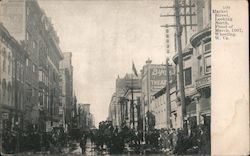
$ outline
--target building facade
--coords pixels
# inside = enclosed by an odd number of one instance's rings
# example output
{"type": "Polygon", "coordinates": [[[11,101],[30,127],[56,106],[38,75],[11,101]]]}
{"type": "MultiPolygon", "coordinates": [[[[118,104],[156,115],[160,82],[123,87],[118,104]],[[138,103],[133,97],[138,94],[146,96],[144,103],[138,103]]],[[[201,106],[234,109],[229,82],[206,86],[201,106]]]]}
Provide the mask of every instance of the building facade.
{"type": "Polygon", "coordinates": [[[78,103],[78,125],[81,130],[85,131],[90,129],[94,127],[94,122],[93,115],[90,111],[90,104],[88,104],[78,103]]]}
{"type": "Polygon", "coordinates": [[[118,125],[118,117],[116,112],[117,110],[117,106],[116,93],[113,93],[113,94],[110,101],[109,107],[108,118],[107,120],[112,122],[113,127],[119,126],[118,125]]]}
{"type": "MultiPolygon", "coordinates": [[[[193,1],[192,4],[195,4],[194,12],[196,15],[192,18],[196,24],[196,26],[191,28],[184,28],[187,29],[192,29],[192,31],[188,30],[189,34],[182,34],[182,39],[186,37],[189,40],[186,42],[182,41],[183,69],[184,80],[185,98],[185,108],[184,125],[188,130],[192,129],[201,124],[204,125],[210,129],[210,123],[211,101],[211,60],[211,1],[209,0],[193,1]]],[[[177,74],[179,72],[178,57],[178,53],[176,53],[173,60],[176,65],[177,74]]],[[[177,76],[177,90],[179,90],[179,76],[177,76]]],[[[177,95],[177,99],[180,99],[180,94],[178,91],[177,95]]],[[[180,103],[180,100],[177,102],[180,103]]]]}
{"type": "Polygon", "coordinates": [[[61,119],[61,123],[66,130],[68,125],[70,121],[72,116],[72,112],[74,108],[73,86],[73,74],[72,57],[72,53],[70,52],[66,52],[68,53],[63,53],[64,58],[63,59],[60,63],[60,78],[61,96],[60,111],[61,119]]]}
{"type": "Polygon", "coordinates": [[[51,22],[44,12],[39,6],[38,2],[35,0],[10,0],[8,1],[4,0],[1,4],[1,18],[4,24],[10,33],[18,42],[22,44],[27,52],[27,57],[25,61],[25,70],[30,72],[25,73],[24,98],[24,110],[27,112],[24,117],[25,124],[33,124],[39,126],[43,130],[50,130],[54,126],[58,126],[59,104],[59,63],[62,58],[61,51],[59,47],[59,38],[58,38],[51,22]]]}
{"type": "Polygon", "coordinates": [[[139,121],[140,117],[140,111],[141,99],[140,101],[141,95],[141,89],[140,76],[138,76],[138,77],[133,74],[126,74],[124,78],[126,84],[124,89],[125,91],[123,97],[121,97],[119,102],[121,106],[121,119],[122,123],[126,124],[129,128],[137,130],[138,128],[139,121]]]}
{"type": "MultiPolygon", "coordinates": [[[[141,90],[141,97],[142,101],[141,108],[141,115],[144,120],[144,127],[146,131],[150,126],[151,128],[150,124],[151,120],[155,120],[153,119],[149,119],[148,116],[149,114],[152,118],[153,116],[154,107],[152,103],[152,102],[154,98],[154,94],[156,93],[166,86],[166,65],[162,64],[152,64],[152,62],[149,58],[146,62],[146,65],[144,65],[142,70],[141,73],[142,73],[141,80],[142,85],[141,90]]],[[[174,74],[170,74],[171,76],[169,77],[171,81],[174,80],[174,74]]],[[[174,71],[172,67],[169,69],[169,73],[174,73],[174,71]]]]}
{"type": "Polygon", "coordinates": [[[7,141],[8,136],[15,133],[19,130],[23,129],[23,117],[25,113],[24,108],[24,85],[25,65],[25,61],[27,54],[22,45],[19,44],[9,33],[2,23],[0,23],[0,136],[0,151],[2,151],[2,141],[4,142],[3,144],[4,150],[8,146],[7,141]]]}

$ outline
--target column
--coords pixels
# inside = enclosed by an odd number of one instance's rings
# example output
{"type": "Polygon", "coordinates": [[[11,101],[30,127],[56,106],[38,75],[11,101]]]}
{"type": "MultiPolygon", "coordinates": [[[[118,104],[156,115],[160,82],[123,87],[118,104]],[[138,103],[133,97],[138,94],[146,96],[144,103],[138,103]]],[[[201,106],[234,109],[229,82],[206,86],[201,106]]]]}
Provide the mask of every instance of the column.
{"type": "Polygon", "coordinates": [[[196,104],[196,115],[197,125],[201,124],[200,123],[200,106],[199,99],[200,97],[199,96],[195,96],[194,99],[194,100],[196,104]]]}

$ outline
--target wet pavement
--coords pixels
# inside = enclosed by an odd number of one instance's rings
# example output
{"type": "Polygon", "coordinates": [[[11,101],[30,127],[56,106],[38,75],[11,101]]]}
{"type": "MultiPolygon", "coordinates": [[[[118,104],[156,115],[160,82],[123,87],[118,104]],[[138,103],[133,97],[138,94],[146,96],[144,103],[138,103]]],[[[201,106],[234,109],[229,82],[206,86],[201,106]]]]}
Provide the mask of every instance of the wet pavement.
{"type": "Polygon", "coordinates": [[[80,155],[93,156],[97,155],[97,151],[95,151],[95,146],[93,143],[92,145],[90,139],[88,139],[86,143],[86,149],[84,154],[82,154],[82,148],[81,150],[80,145],[81,144],[77,143],[77,146],[75,150],[69,152],[69,155],[80,155]]]}

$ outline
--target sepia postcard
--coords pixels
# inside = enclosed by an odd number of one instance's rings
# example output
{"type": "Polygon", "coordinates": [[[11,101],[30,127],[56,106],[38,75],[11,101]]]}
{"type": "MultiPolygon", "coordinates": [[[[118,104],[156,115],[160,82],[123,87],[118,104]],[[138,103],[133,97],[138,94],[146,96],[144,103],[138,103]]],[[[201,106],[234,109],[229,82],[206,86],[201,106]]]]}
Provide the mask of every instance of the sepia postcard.
{"type": "Polygon", "coordinates": [[[36,155],[85,155],[89,156],[102,155],[219,155],[250,155],[249,58],[249,48],[248,1],[244,0],[0,0],[0,156],[15,155],[19,156],[36,155]]]}

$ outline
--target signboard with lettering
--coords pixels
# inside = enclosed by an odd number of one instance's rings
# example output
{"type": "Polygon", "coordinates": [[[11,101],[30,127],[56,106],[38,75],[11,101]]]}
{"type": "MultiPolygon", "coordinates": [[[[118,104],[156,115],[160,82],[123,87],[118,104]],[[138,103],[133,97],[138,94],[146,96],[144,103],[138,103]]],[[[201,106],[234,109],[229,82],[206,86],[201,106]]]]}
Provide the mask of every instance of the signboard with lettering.
{"type": "Polygon", "coordinates": [[[156,66],[152,66],[150,70],[150,92],[154,94],[155,93],[160,90],[166,86],[166,67],[163,65],[160,65],[156,66]]]}

